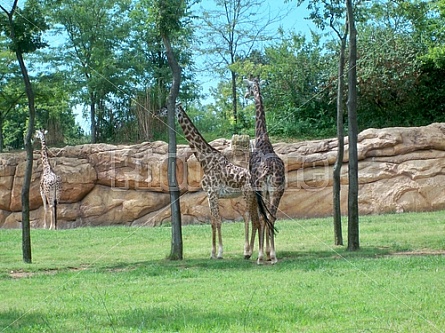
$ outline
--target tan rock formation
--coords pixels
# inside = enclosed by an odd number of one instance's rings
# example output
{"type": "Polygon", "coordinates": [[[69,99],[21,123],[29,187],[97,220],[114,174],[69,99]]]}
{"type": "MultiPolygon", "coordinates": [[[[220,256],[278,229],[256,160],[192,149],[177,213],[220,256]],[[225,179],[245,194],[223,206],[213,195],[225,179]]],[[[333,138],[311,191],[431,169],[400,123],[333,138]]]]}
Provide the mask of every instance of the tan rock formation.
{"type": "MultiPolygon", "coordinates": [[[[125,146],[99,144],[49,149],[53,156],[51,162],[56,172],[62,179],[62,195],[58,211],[60,228],[119,224],[155,226],[169,220],[170,216],[167,170],[167,144],[162,141],[125,146]]],[[[375,214],[393,212],[438,210],[445,208],[445,123],[437,123],[425,127],[405,128],[368,129],[359,134],[359,207],[361,214],[375,214]]],[[[335,161],[337,146],[336,139],[275,144],[275,150],[286,163],[286,190],[279,207],[279,218],[301,218],[332,215],[332,167],[335,161]]],[[[177,175],[181,191],[181,208],[183,224],[209,222],[210,214],[205,193],[201,192],[200,183],[202,172],[189,146],[179,145],[178,150],[177,175]]],[[[2,153],[0,157],[0,228],[20,228],[21,214],[21,191],[25,167],[25,153],[2,153]]],[[[30,192],[31,222],[33,227],[40,227],[43,214],[42,203],[39,193],[39,183],[41,168],[39,155],[36,151],[30,192]]],[[[248,148],[236,139],[233,147],[228,139],[214,140],[211,145],[245,167],[249,157],[243,154],[248,148]]],[[[221,212],[225,220],[240,220],[243,209],[237,199],[221,201],[221,212]]],[[[342,175],[342,211],[347,214],[347,150],[342,175]]]]}

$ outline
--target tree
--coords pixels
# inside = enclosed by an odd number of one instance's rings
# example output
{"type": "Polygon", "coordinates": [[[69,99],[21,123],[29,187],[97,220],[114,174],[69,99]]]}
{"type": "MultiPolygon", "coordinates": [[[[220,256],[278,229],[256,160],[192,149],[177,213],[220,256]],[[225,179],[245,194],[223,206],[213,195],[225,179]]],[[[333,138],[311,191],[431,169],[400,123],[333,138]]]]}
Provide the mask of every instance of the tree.
{"type": "Polygon", "coordinates": [[[338,63],[337,92],[337,134],[338,150],[335,163],[333,169],[333,207],[334,241],[335,245],[343,245],[341,209],[341,169],[343,164],[344,154],[344,104],[343,97],[345,89],[345,84],[344,75],[346,60],[346,47],[348,31],[349,30],[347,19],[346,21],[343,33],[334,25],[335,15],[333,11],[331,11],[330,27],[334,30],[340,41],[340,47],[338,63]]]}
{"type": "Polygon", "coordinates": [[[360,31],[361,37],[357,46],[362,55],[358,61],[358,81],[360,93],[360,104],[357,109],[360,115],[359,128],[368,127],[413,126],[419,123],[423,125],[431,121],[425,119],[425,109],[419,105],[423,94],[419,91],[421,84],[421,63],[420,58],[425,52],[430,33],[428,33],[427,24],[423,22],[429,15],[426,5],[422,5],[418,0],[402,1],[387,1],[372,2],[365,12],[367,22],[361,25],[360,31]]]}
{"type": "Polygon", "coordinates": [[[344,154],[344,122],[343,118],[344,114],[344,106],[343,97],[345,89],[344,71],[345,67],[346,39],[348,29],[347,24],[343,35],[336,31],[340,39],[340,47],[338,65],[337,101],[337,134],[338,150],[335,163],[333,169],[333,206],[334,212],[333,216],[334,230],[334,241],[335,245],[343,245],[341,209],[341,169],[343,164],[344,154]]]}
{"type": "Polygon", "coordinates": [[[344,103],[343,98],[345,90],[345,84],[344,75],[346,60],[346,52],[348,29],[347,14],[343,32],[339,31],[342,28],[337,26],[338,19],[344,17],[344,9],[340,1],[334,0],[324,2],[325,10],[322,16],[317,9],[310,15],[318,27],[324,28],[326,19],[329,19],[329,25],[335,33],[340,41],[338,63],[337,88],[336,106],[337,110],[337,141],[338,149],[335,163],[333,169],[333,214],[334,236],[334,241],[335,245],[343,245],[341,207],[341,169],[343,164],[344,154],[344,103]]]}
{"type": "Polygon", "coordinates": [[[182,20],[186,15],[188,1],[171,2],[162,0],[154,0],[153,7],[153,16],[164,45],[168,61],[173,77],[169,95],[167,100],[169,135],[168,156],[168,179],[171,203],[172,231],[172,244],[170,256],[171,260],[182,260],[183,256],[181,217],[179,198],[180,193],[176,177],[176,133],[175,129],[176,117],[176,100],[179,94],[181,78],[181,68],[178,63],[176,53],[172,45],[172,40],[178,37],[178,33],[184,28],[182,20]]]}
{"type": "Polygon", "coordinates": [[[114,115],[111,107],[107,107],[107,103],[115,96],[126,72],[122,66],[118,56],[126,37],[129,33],[127,21],[130,0],[71,0],[67,1],[53,0],[45,0],[49,15],[54,23],[62,25],[67,35],[66,41],[59,50],[63,57],[62,64],[71,68],[72,82],[78,82],[78,102],[89,106],[89,110],[91,126],[91,142],[95,143],[100,136],[101,126],[108,127],[104,130],[113,128],[113,119],[114,115]]]}
{"type": "Polygon", "coordinates": [[[68,80],[64,72],[59,72],[55,73],[41,73],[35,81],[35,85],[36,119],[36,124],[38,128],[43,128],[47,130],[46,141],[48,145],[61,144],[74,139],[78,138],[79,134],[78,129],[75,124],[75,118],[72,111],[73,103],[70,99],[71,97],[70,91],[72,91],[71,87],[67,84],[68,80]]]}
{"type": "MultiPolygon", "coordinates": [[[[130,73],[125,90],[129,93],[132,99],[132,110],[138,120],[138,125],[141,126],[139,135],[141,139],[147,140],[160,139],[167,140],[167,130],[165,122],[161,121],[157,115],[158,110],[165,106],[165,102],[169,93],[172,80],[172,74],[167,57],[163,40],[155,23],[152,18],[152,14],[153,0],[139,0],[130,13],[131,33],[129,38],[128,47],[124,48],[123,53],[130,73]]],[[[196,85],[194,81],[194,71],[189,69],[193,66],[191,47],[192,38],[191,29],[187,28],[176,32],[171,43],[182,52],[175,52],[176,61],[183,67],[181,71],[181,85],[183,89],[179,92],[181,100],[185,103],[196,98],[196,85]]]]}
{"type": "MultiPolygon", "coordinates": [[[[25,93],[20,86],[23,79],[21,77],[20,70],[15,63],[17,62],[14,55],[7,49],[0,51],[0,153],[3,152],[4,144],[4,139],[3,128],[8,118],[19,103],[21,103],[25,93]]],[[[5,37],[0,35],[0,40],[3,49],[5,37]]]]}
{"type": "MultiPolygon", "coordinates": [[[[348,22],[345,23],[343,32],[341,32],[342,27],[338,23],[342,18],[347,17],[344,12],[344,4],[339,0],[326,0],[322,1],[310,1],[308,8],[311,10],[310,17],[319,29],[324,30],[328,21],[331,28],[340,41],[338,56],[337,89],[336,104],[337,114],[336,112],[337,141],[338,149],[335,163],[333,169],[333,213],[334,241],[335,245],[343,245],[341,208],[341,169],[343,164],[344,154],[344,103],[343,99],[345,88],[344,72],[346,61],[346,52],[348,29],[348,22]]],[[[299,1],[298,4],[301,5],[303,1],[299,1]]]]}
{"type": "Polygon", "coordinates": [[[349,183],[348,190],[348,251],[354,251],[358,250],[360,246],[359,239],[359,222],[358,199],[358,160],[357,141],[358,137],[357,114],[357,70],[356,66],[357,62],[357,33],[355,23],[354,8],[351,0],[346,0],[349,36],[349,57],[348,80],[348,100],[347,104],[348,110],[348,141],[349,151],[348,174],[349,183]]]}
{"type": "Polygon", "coordinates": [[[271,18],[269,13],[261,11],[263,7],[263,2],[259,0],[215,0],[215,5],[213,10],[207,10],[203,11],[202,19],[204,23],[203,30],[203,39],[206,40],[206,47],[202,52],[214,56],[209,67],[218,69],[219,73],[224,74],[229,70],[231,83],[233,121],[235,125],[235,133],[237,129],[238,116],[237,79],[237,73],[229,67],[234,64],[239,58],[247,57],[256,45],[266,41],[271,40],[271,36],[267,34],[267,28],[273,23],[281,19],[281,14],[271,18]]]}
{"type": "Polygon", "coordinates": [[[300,137],[312,137],[331,135],[335,132],[335,124],[334,109],[330,99],[330,89],[326,89],[325,83],[329,83],[332,70],[327,58],[324,54],[319,35],[313,33],[311,41],[299,34],[291,33],[287,35],[281,35],[280,42],[266,47],[264,51],[264,67],[261,76],[269,82],[262,91],[265,105],[269,133],[275,136],[300,137]]]}
{"type": "MultiPolygon", "coordinates": [[[[345,57],[346,46],[348,31],[349,33],[348,82],[348,99],[347,103],[348,111],[348,143],[349,147],[348,184],[348,250],[354,251],[359,249],[358,210],[358,163],[357,140],[358,133],[357,116],[357,44],[354,9],[352,0],[346,0],[345,8],[339,0],[324,0],[320,2],[313,0],[309,2],[308,9],[311,10],[310,17],[316,24],[320,28],[324,29],[327,21],[340,40],[340,48],[338,64],[337,85],[337,130],[338,152],[333,172],[333,196],[334,218],[334,240],[336,245],[342,245],[343,242],[342,235],[340,201],[340,178],[344,152],[343,105],[345,57]],[[344,27],[344,33],[340,32],[340,28],[336,25],[336,21],[341,17],[346,17],[346,23],[344,27]],[[346,16],[344,13],[345,9],[346,7],[346,16]]],[[[302,4],[304,0],[298,0],[298,5],[302,4]]]]}
{"type": "Polygon", "coordinates": [[[25,4],[23,10],[18,7],[18,0],[14,0],[11,10],[0,4],[0,8],[6,16],[0,17],[0,25],[1,31],[7,35],[10,40],[9,49],[16,55],[22,75],[28,102],[28,108],[29,112],[28,125],[25,138],[25,147],[27,160],[21,195],[22,203],[22,243],[23,259],[25,263],[32,263],[29,205],[29,194],[33,162],[33,147],[31,142],[34,130],[35,116],[34,93],[32,85],[24,59],[24,54],[33,52],[47,45],[41,39],[41,34],[48,28],[36,0],[28,0],[25,4]]]}

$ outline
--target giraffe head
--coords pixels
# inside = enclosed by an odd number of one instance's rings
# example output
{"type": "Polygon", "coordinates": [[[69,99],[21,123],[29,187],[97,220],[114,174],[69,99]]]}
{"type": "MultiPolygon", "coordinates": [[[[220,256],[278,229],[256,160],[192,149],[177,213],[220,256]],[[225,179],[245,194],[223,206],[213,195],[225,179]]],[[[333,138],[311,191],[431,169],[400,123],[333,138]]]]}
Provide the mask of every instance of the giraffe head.
{"type": "Polygon", "coordinates": [[[247,87],[247,91],[245,95],[245,98],[253,97],[256,95],[254,94],[259,94],[260,86],[263,86],[261,85],[265,84],[265,80],[259,80],[259,78],[254,78],[252,79],[244,79],[244,83],[245,83],[247,87]]]}
{"type": "MultiPolygon", "coordinates": [[[[168,115],[168,110],[167,106],[163,106],[158,112],[158,116],[161,117],[167,117],[168,115]]],[[[182,109],[181,102],[177,102],[175,108],[175,114],[178,115],[180,111],[179,108],[181,107],[182,109]]]]}
{"type": "Polygon", "coordinates": [[[45,143],[45,135],[49,132],[46,130],[40,129],[39,128],[36,132],[34,137],[37,139],[38,139],[43,143],[45,143]]]}

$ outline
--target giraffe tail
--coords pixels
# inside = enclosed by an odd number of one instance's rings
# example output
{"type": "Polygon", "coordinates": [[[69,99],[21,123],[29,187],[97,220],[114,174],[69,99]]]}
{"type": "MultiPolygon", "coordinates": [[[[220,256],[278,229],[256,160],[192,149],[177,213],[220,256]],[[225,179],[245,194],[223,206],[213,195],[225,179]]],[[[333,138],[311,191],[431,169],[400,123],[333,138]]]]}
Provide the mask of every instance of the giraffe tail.
{"type": "Polygon", "coordinates": [[[57,208],[58,202],[56,192],[56,190],[54,190],[54,196],[53,207],[54,223],[54,227],[56,231],[57,229],[57,208]]]}
{"type": "Polygon", "coordinates": [[[270,232],[274,235],[278,233],[278,231],[274,224],[268,217],[267,212],[271,216],[272,216],[264,201],[260,191],[255,191],[257,201],[260,213],[264,218],[270,232]]]}
{"type": "Polygon", "coordinates": [[[53,205],[53,209],[54,223],[55,230],[57,230],[57,201],[55,198],[53,205]]]}

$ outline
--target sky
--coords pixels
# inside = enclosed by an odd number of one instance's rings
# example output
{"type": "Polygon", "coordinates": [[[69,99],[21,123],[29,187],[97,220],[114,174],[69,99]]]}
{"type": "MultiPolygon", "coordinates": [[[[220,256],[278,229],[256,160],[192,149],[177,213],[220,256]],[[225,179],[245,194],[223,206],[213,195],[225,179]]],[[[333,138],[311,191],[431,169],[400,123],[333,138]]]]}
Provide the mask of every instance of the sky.
{"type": "MultiPolygon", "coordinates": [[[[305,4],[298,7],[296,4],[297,0],[288,1],[286,4],[284,0],[264,0],[263,2],[265,11],[270,10],[271,17],[274,17],[274,14],[283,13],[288,13],[282,20],[271,25],[269,31],[278,31],[278,28],[282,27],[284,31],[292,31],[305,34],[309,37],[311,29],[315,31],[315,27],[311,21],[305,18],[309,15],[305,4]]],[[[219,80],[211,73],[200,72],[197,77],[202,87],[202,93],[209,95],[210,89],[218,84],[219,80]]],[[[86,133],[89,133],[90,129],[89,120],[84,119],[82,115],[82,108],[80,107],[74,110],[76,117],[76,122],[83,128],[86,133]]],[[[198,11],[200,7],[211,9],[214,3],[214,0],[202,0],[200,4],[194,10],[198,11]]],[[[196,58],[197,67],[203,67],[203,59],[196,58]]],[[[210,98],[202,102],[203,105],[211,102],[210,98]]]]}
{"type": "MultiPolygon", "coordinates": [[[[305,34],[310,39],[310,31],[316,29],[314,25],[310,20],[306,19],[310,14],[306,8],[307,6],[304,2],[301,6],[297,7],[296,0],[287,1],[287,3],[283,0],[264,0],[263,3],[265,12],[270,11],[270,16],[273,17],[279,14],[283,15],[286,14],[281,21],[271,24],[268,30],[273,33],[277,32],[280,27],[282,27],[284,31],[292,31],[305,34]]],[[[211,87],[215,87],[218,83],[220,79],[215,79],[215,75],[212,73],[201,73],[198,78],[202,85],[204,94],[208,95],[211,87]]],[[[214,0],[202,0],[198,7],[211,8],[214,3],[214,0]]],[[[201,104],[206,104],[212,101],[208,99],[201,104]]],[[[200,66],[200,61],[197,57],[197,65],[200,66]]]]}

